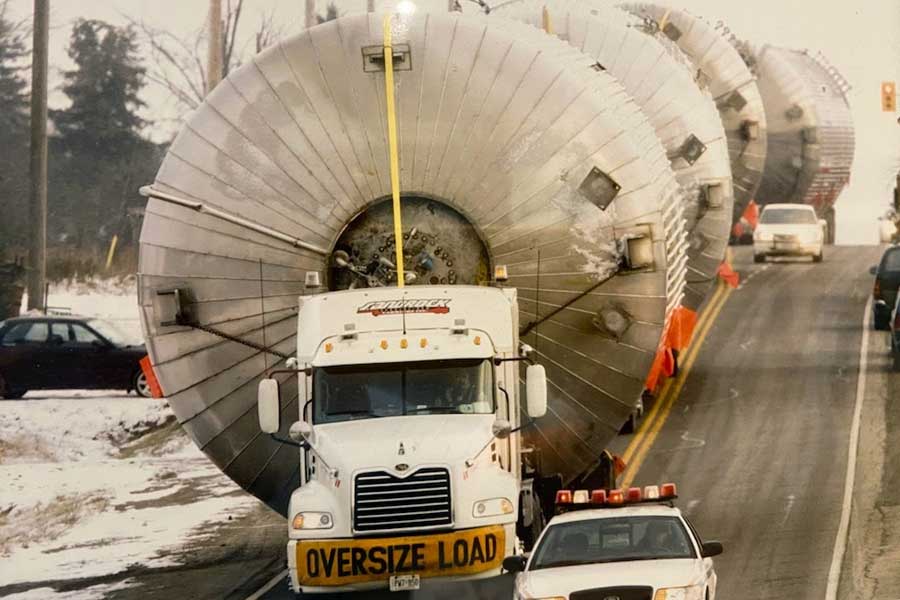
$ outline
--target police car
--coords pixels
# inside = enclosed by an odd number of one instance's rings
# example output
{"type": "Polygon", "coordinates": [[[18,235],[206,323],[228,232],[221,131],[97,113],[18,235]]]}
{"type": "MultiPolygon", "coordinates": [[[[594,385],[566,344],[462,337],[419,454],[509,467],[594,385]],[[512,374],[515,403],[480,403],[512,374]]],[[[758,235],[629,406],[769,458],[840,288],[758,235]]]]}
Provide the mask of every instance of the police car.
{"type": "Polygon", "coordinates": [[[515,600],[715,600],[717,579],[711,557],[722,553],[722,543],[711,541],[704,543],[691,525],[673,504],[677,497],[675,484],[623,490],[561,491],[557,493],[557,514],[543,531],[530,556],[510,556],[502,563],[506,570],[516,573],[515,600]]]}

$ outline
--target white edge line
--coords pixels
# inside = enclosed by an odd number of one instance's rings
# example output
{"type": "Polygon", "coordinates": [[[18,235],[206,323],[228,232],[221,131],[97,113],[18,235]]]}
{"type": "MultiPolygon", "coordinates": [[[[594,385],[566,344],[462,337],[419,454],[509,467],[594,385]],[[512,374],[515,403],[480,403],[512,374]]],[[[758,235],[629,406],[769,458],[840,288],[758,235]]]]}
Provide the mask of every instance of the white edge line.
{"type": "Polygon", "coordinates": [[[855,477],[862,407],[864,402],[867,367],[868,343],[870,323],[870,317],[873,300],[870,296],[865,308],[862,322],[863,330],[860,353],[859,371],[855,407],[851,428],[849,446],[847,470],[841,516],[828,577],[826,592],[825,596],[826,600],[836,600],[844,558],[846,551],[855,477]]]}
{"type": "Polygon", "coordinates": [[[288,569],[285,569],[276,575],[262,587],[245,600],[257,600],[270,590],[280,581],[286,577],[288,573],[288,569]]]}

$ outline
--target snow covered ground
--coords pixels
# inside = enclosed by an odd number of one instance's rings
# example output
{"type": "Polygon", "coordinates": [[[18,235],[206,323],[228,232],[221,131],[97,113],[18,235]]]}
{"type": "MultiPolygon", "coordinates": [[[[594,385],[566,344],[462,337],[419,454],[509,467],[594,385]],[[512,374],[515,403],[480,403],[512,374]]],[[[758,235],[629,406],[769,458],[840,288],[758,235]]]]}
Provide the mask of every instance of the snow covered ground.
{"type": "MultiPolygon", "coordinates": [[[[119,391],[29,392],[23,400],[0,402],[0,597],[17,600],[42,599],[91,600],[120,589],[129,582],[94,586],[78,591],[56,592],[53,586],[36,583],[88,578],[119,573],[139,565],[150,569],[173,565],[179,555],[177,549],[206,538],[213,529],[206,526],[246,515],[260,503],[237,487],[195,447],[178,425],[165,401],[139,398],[119,391]]],[[[50,306],[70,307],[74,313],[108,318],[139,337],[140,328],[133,286],[101,283],[51,287],[50,306]]]]}

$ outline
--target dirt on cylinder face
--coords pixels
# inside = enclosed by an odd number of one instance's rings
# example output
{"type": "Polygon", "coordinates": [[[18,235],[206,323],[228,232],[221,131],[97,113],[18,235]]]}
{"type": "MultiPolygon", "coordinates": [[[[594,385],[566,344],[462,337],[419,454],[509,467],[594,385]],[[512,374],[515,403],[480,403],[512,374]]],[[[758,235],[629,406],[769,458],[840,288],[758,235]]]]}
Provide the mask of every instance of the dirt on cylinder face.
{"type": "MultiPolygon", "coordinates": [[[[407,285],[449,285],[456,284],[479,285],[486,284],[490,277],[490,258],[480,235],[465,217],[447,204],[437,200],[415,196],[405,196],[401,201],[405,281],[407,285]]],[[[391,198],[375,202],[352,220],[339,237],[330,261],[329,288],[335,290],[395,285],[397,281],[396,248],[392,203],[391,198]]]]}

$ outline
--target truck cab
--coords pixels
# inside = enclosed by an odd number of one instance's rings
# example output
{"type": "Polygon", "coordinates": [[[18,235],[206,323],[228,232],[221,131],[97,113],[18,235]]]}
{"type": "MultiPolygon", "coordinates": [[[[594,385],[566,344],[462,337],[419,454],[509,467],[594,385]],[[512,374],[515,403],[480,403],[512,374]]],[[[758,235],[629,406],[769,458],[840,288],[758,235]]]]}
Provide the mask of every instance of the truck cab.
{"type": "MultiPolygon", "coordinates": [[[[498,575],[503,560],[517,551],[516,527],[523,483],[519,364],[525,357],[518,346],[516,290],[479,286],[416,286],[408,288],[367,288],[300,297],[296,375],[299,379],[300,409],[291,428],[291,437],[298,446],[299,487],[292,493],[288,515],[288,561],[293,589],[298,592],[344,591],[388,587],[395,590],[417,589],[422,578],[468,578],[498,575]]],[[[262,430],[273,435],[280,427],[280,402],[276,374],[260,382],[259,409],[262,430]]],[[[546,409],[546,382],[543,367],[532,365],[526,369],[527,407],[529,418],[541,417],[546,409]]]]}

